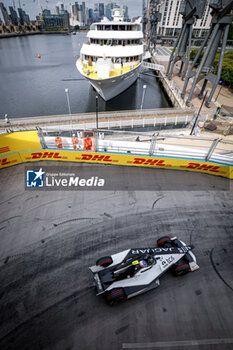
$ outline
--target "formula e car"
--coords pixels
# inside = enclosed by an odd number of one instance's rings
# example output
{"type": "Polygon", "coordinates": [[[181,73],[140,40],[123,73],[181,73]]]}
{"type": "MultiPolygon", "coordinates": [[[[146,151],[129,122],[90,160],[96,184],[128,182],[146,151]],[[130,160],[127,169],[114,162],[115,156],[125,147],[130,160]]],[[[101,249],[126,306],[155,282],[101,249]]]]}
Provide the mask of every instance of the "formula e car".
{"type": "Polygon", "coordinates": [[[192,271],[199,269],[194,255],[191,250],[195,247],[192,245],[187,245],[183,242],[175,237],[164,236],[157,240],[157,247],[129,249],[116,254],[98,259],[95,266],[90,267],[94,278],[94,286],[96,287],[97,295],[103,294],[110,305],[115,305],[120,302],[153,289],[160,285],[159,278],[171,268],[176,276],[180,276],[192,271]]]}

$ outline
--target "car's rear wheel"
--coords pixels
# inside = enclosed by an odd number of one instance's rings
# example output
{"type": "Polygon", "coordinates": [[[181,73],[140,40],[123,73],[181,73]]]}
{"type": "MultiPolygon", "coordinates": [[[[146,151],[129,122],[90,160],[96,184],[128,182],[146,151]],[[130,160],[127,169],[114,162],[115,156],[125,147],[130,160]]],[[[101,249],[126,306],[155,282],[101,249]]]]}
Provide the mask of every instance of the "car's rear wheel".
{"type": "Polygon", "coordinates": [[[112,265],[113,260],[112,260],[111,256],[106,256],[108,257],[103,257],[97,260],[96,263],[97,266],[108,267],[111,263],[112,265]]]}
{"type": "Polygon", "coordinates": [[[115,306],[122,302],[126,300],[126,296],[125,295],[124,290],[123,288],[119,288],[117,289],[113,289],[109,291],[106,292],[105,295],[107,301],[111,306],[115,306]]]}
{"type": "Polygon", "coordinates": [[[179,277],[188,273],[189,271],[190,273],[190,268],[188,264],[184,263],[180,265],[175,267],[174,272],[177,277],[179,277]]]}
{"type": "Polygon", "coordinates": [[[171,240],[169,236],[164,236],[162,237],[157,240],[157,244],[159,247],[163,247],[166,243],[171,243],[171,240]]]}

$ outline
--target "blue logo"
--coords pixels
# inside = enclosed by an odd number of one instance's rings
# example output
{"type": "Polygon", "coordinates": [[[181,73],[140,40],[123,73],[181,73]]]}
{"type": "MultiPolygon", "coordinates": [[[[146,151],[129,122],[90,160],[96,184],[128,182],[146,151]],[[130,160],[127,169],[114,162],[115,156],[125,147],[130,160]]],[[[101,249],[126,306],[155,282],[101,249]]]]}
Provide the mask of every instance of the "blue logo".
{"type": "Polygon", "coordinates": [[[41,167],[39,170],[27,170],[27,175],[26,186],[32,188],[39,188],[44,186],[44,176],[45,172],[44,172],[41,167]]]}

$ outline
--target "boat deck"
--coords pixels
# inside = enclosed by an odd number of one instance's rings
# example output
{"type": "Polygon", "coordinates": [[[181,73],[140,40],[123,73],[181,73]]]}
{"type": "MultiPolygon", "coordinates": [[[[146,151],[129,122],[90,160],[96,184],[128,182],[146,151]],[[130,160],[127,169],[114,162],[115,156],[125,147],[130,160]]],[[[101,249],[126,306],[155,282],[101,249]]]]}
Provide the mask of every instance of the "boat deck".
{"type": "MultiPolygon", "coordinates": [[[[97,76],[97,71],[96,67],[87,63],[82,62],[82,69],[84,74],[89,78],[97,80],[101,79],[101,78],[97,76]]],[[[139,66],[139,63],[133,64],[133,61],[131,65],[119,68],[114,68],[114,69],[110,71],[110,75],[109,78],[113,78],[126,73],[134,69],[139,66]]],[[[104,77],[103,79],[105,79],[104,77]]]]}

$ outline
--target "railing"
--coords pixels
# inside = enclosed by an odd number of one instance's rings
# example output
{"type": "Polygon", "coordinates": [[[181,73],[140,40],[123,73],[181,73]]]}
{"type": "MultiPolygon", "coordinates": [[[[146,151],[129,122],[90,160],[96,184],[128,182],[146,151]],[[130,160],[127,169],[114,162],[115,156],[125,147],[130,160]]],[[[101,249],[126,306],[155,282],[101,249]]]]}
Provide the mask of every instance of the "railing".
{"type": "MultiPolygon", "coordinates": [[[[96,132],[95,135],[96,152],[120,153],[127,154],[137,154],[151,156],[177,158],[217,162],[228,165],[233,165],[233,141],[226,141],[219,138],[213,138],[178,135],[173,135],[161,133],[147,134],[143,133],[104,130],[106,131],[96,132]]],[[[55,137],[58,133],[53,132],[53,134],[40,130],[40,137],[44,148],[56,149],[55,137]]],[[[71,140],[71,136],[66,133],[59,135],[62,137],[64,149],[73,149],[73,145],[71,140]]],[[[74,133],[78,136],[79,142],[79,150],[83,152],[83,143],[82,130],[76,131],[74,133]]]]}
{"type": "MultiPolygon", "coordinates": [[[[166,76],[165,72],[161,71],[160,70],[159,74],[163,79],[163,84],[170,98],[170,94],[171,93],[175,99],[177,103],[177,104],[180,108],[185,109],[186,107],[185,101],[183,100],[181,96],[180,91],[177,85],[173,80],[169,80],[166,76]],[[168,92],[170,91],[170,93],[168,92]]],[[[153,57],[153,61],[159,64],[158,59],[157,61],[156,57],[153,57]]]]}
{"type": "Polygon", "coordinates": [[[161,71],[164,72],[164,67],[163,65],[146,62],[143,62],[143,67],[146,68],[152,69],[157,71],[161,71]]]}

